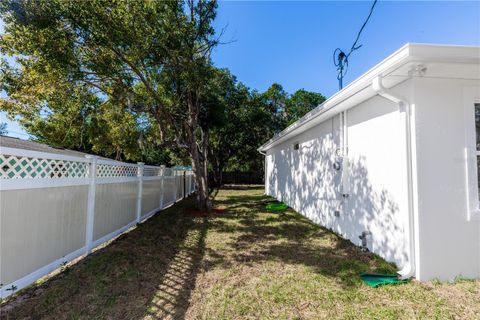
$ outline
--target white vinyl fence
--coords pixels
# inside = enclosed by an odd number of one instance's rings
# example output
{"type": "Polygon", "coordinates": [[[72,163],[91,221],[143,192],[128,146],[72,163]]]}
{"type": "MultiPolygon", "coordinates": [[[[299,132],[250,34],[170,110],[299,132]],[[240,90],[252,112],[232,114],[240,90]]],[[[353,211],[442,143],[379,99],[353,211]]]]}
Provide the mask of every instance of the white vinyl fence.
{"type": "Polygon", "coordinates": [[[147,219],[160,210],[184,198],[195,190],[192,171],[179,171],[167,168],[137,164],[131,164],[88,156],[84,158],[12,148],[0,147],[0,297],[5,297],[28,285],[75,258],[88,254],[97,246],[113,238],[134,225],[147,219]]]}

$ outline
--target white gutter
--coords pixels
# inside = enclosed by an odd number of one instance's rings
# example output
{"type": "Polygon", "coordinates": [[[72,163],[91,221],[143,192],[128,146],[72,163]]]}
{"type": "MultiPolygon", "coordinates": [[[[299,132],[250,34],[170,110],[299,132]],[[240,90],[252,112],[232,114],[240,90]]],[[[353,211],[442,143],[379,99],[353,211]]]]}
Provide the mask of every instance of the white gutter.
{"type": "Polygon", "coordinates": [[[408,214],[407,218],[406,229],[409,245],[408,263],[397,273],[404,279],[414,277],[416,272],[415,243],[415,207],[414,196],[414,177],[413,172],[415,167],[412,154],[414,151],[412,147],[416,144],[412,137],[412,131],[414,132],[411,119],[413,106],[405,100],[388,91],[383,85],[382,80],[383,80],[382,76],[377,76],[372,82],[372,87],[377,94],[397,104],[401,113],[405,113],[405,129],[406,151],[407,179],[408,207],[408,214]]]}
{"type": "Polygon", "coordinates": [[[406,44],[398,50],[371,69],[338,92],[311,111],[306,114],[294,123],[276,135],[257,149],[259,151],[265,151],[282,142],[289,139],[315,125],[352,106],[360,103],[376,95],[371,88],[371,83],[375,76],[379,74],[389,74],[401,66],[408,62],[410,44],[406,44]]]}

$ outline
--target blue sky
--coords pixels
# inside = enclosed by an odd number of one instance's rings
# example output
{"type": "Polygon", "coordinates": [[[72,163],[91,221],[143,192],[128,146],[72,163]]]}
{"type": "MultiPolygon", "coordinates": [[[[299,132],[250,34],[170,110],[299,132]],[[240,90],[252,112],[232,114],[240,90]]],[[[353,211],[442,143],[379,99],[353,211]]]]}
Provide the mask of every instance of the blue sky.
{"type": "MultiPolygon", "coordinates": [[[[347,50],[351,47],[357,33],[368,13],[372,2],[354,1],[320,2],[237,1],[219,2],[218,14],[215,25],[218,30],[227,25],[222,41],[235,41],[218,47],[213,54],[215,66],[228,68],[238,79],[251,88],[264,91],[274,82],[280,83],[290,93],[302,88],[313,91],[319,92],[328,97],[337,91],[336,69],[333,63],[333,51],[338,47],[347,50]]],[[[348,84],[386,57],[408,42],[469,45],[480,45],[480,2],[412,2],[379,1],[371,18],[360,39],[361,49],[354,52],[350,58],[350,67],[344,82],[348,84]]],[[[25,138],[23,130],[14,123],[9,122],[10,135],[25,138]]],[[[0,112],[1,121],[6,122],[5,115],[0,112]]]]}
{"type": "MultiPolygon", "coordinates": [[[[368,14],[372,2],[359,1],[355,2],[320,2],[220,2],[216,23],[217,29],[228,24],[225,41],[235,38],[235,42],[219,47],[214,54],[214,60],[217,66],[229,68],[245,85],[262,91],[266,89],[274,82],[281,83],[289,93],[301,88],[319,92],[329,97],[337,91],[336,69],[333,63],[333,50],[338,47],[348,51],[355,39],[357,32],[368,14]]],[[[346,77],[347,84],[408,42],[472,45],[480,45],[480,2],[395,2],[379,1],[371,18],[360,39],[363,48],[354,52],[350,58],[350,69],[346,77]]]]}

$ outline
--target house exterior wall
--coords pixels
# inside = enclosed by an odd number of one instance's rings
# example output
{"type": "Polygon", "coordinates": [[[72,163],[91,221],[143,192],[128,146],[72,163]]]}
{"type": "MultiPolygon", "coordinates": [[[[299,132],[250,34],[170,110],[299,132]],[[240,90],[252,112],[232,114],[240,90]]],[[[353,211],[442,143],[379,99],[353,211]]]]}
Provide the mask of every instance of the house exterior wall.
{"type": "Polygon", "coordinates": [[[420,280],[440,279],[451,280],[458,276],[480,278],[480,204],[479,187],[480,153],[477,149],[475,118],[479,118],[480,110],[474,111],[474,105],[480,102],[480,47],[407,44],[306,115],[261,146],[258,151],[266,152],[266,193],[283,201],[310,219],[331,229],[356,243],[361,232],[368,230],[374,235],[369,248],[388,260],[396,262],[403,275],[413,275],[420,280]],[[347,131],[348,163],[344,163],[348,169],[339,172],[332,169],[338,148],[344,152],[341,119],[345,118],[336,114],[347,110],[347,131]],[[300,142],[299,151],[293,151],[293,144],[300,142]],[[342,200],[341,193],[349,193],[349,198],[342,200]],[[390,101],[398,103],[401,110],[390,101]],[[415,243],[408,243],[411,237],[415,243]]]}
{"type": "MultiPolygon", "coordinates": [[[[437,79],[426,77],[414,79],[415,97],[416,139],[418,194],[418,250],[417,255],[419,259],[417,266],[418,278],[422,280],[437,278],[444,280],[453,280],[456,276],[473,277],[480,277],[480,219],[468,219],[467,183],[469,174],[475,179],[474,188],[479,184],[475,173],[467,171],[465,154],[467,125],[473,126],[473,112],[466,118],[464,112],[464,104],[470,105],[473,111],[474,103],[472,95],[465,95],[466,89],[470,88],[477,92],[477,98],[480,98],[480,80],[456,80],[445,78],[437,79]]],[[[476,78],[480,77],[479,66],[455,65],[442,68],[476,70],[476,78]]],[[[475,155],[469,160],[474,162],[473,169],[476,163],[475,155]]]]}
{"type": "MultiPolygon", "coordinates": [[[[404,115],[394,103],[377,96],[347,110],[348,144],[348,199],[342,202],[342,172],[333,171],[336,150],[341,147],[340,114],[333,118],[267,151],[266,164],[266,193],[284,202],[313,221],[334,231],[356,244],[360,242],[358,237],[365,229],[373,232],[369,249],[402,268],[408,260],[408,237],[404,236],[407,224],[408,204],[404,115]],[[298,141],[301,149],[295,152],[292,147],[298,141]],[[340,210],[340,216],[335,217],[335,210],[340,210]]],[[[467,128],[472,125],[473,112],[466,117],[463,106],[480,102],[480,80],[472,80],[430,77],[415,77],[389,90],[412,104],[415,138],[414,142],[416,217],[415,221],[416,255],[416,278],[420,280],[438,279],[451,281],[460,276],[471,278],[480,278],[480,211],[476,200],[477,213],[472,217],[470,202],[472,197],[469,183],[477,187],[476,156],[470,156],[470,170],[466,159],[467,135],[475,133],[467,128]]]]}
{"type": "MultiPolygon", "coordinates": [[[[266,193],[284,202],[313,221],[334,231],[356,244],[360,244],[359,235],[368,230],[373,234],[368,245],[369,249],[388,260],[396,263],[399,268],[403,267],[408,257],[408,240],[405,236],[404,228],[408,211],[405,134],[403,114],[399,112],[397,105],[383,98],[376,96],[347,110],[348,169],[334,170],[334,162],[339,159],[337,150],[341,150],[342,142],[341,115],[337,115],[291,139],[268,150],[266,158],[266,193]],[[293,146],[297,141],[300,147],[298,151],[293,150],[293,146]],[[344,201],[342,195],[345,191],[350,196],[344,201]],[[342,179],[342,174],[347,174],[346,183],[342,179]],[[335,215],[335,210],[339,211],[339,216],[335,215]]],[[[411,95],[411,81],[406,81],[395,88],[399,93],[407,96],[411,95]]]]}

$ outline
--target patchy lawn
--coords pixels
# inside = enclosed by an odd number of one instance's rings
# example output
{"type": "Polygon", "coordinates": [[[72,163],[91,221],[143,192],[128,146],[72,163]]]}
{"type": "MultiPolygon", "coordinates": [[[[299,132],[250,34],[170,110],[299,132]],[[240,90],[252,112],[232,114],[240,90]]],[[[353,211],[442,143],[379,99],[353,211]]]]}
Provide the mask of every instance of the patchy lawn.
{"type": "Polygon", "coordinates": [[[210,217],[193,217],[183,212],[193,204],[192,199],[188,199],[155,216],[129,233],[123,235],[114,242],[40,285],[29,289],[2,305],[2,319],[36,319],[43,318],[66,319],[296,319],[410,319],[415,318],[434,319],[478,319],[480,314],[480,281],[460,280],[453,284],[434,282],[370,288],[360,281],[358,274],[365,271],[394,272],[395,268],[375,255],[362,252],[351,244],[325,229],[315,225],[291,210],[283,213],[266,213],[264,201],[268,200],[260,189],[238,190],[220,190],[217,196],[217,205],[227,207],[226,212],[210,217]]]}

